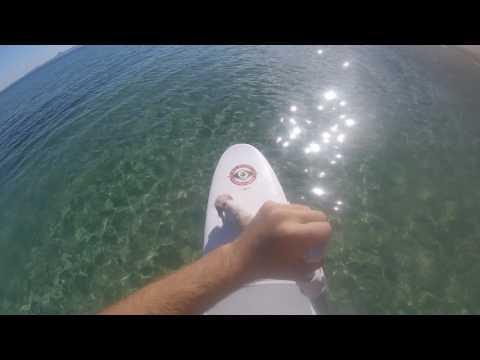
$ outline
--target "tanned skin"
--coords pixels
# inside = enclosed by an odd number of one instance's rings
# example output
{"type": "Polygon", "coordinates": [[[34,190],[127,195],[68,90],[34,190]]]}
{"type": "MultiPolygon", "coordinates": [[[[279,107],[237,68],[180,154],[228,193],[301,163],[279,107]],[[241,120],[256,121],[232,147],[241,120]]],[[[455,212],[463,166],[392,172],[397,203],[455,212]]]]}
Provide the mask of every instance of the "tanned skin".
{"type": "MultiPolygon", "coordinates": [[[[195,262],[151,283],[122,300],[102,310],[99,314],[199,314],[203,313],[228,295],[242,286],[253,281],[266,278],[292,280],[300,280],[323,265],[323,257],[310,262],[304,255],[312,248],[325,248],[331,236],[331,227],[324,213],[313,210],[306,206],[295,204],[280,204],[268,201],[260,209],[254,218],[245,221],[244,214],[240,214],[239,222],[243,228],[241,234],[232,242],[217,248],[195,262]]],[[[230,202],[225,198],[216,206],[228,211],[230,202]]]]}

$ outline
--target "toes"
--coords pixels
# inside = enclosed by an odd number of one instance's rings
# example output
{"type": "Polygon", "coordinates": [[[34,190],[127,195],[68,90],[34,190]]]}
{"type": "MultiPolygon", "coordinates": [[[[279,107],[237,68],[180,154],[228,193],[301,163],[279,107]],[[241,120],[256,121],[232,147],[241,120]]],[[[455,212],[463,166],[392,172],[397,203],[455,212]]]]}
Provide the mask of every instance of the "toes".
{"type": "Polygon", "coordinates": [[[223,209],[223,211],[226,207],[227,202],[233,200],[233,198],[229,195],[227,194],[223,194],[218,196],[215,201],[215,207],[218,209],[223,209]]]}
{"type": "Polygon", "coordinates": [[[233,200],[233,197],[227,194],[222,194],[217,197],[215,201],[215,206],[220,217],[226,221],[227,217],[227,213],[230,214],[230,219],[235,221],[242,229],[246,227],[251,220],[252,216],[243,210],[241,206],[233,200]]]}

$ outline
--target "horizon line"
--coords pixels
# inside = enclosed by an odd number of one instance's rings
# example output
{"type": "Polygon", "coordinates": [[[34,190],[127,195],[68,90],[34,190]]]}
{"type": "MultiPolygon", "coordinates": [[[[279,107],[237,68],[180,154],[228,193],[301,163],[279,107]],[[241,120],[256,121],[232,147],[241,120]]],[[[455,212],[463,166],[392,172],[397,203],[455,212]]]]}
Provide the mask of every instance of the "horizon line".
{"type": "Polygon", "coordinates": [[[51,62],[55,60],[57,60],[70,53],[80,48],[86,46],[84,45],[75,45],[63,51],[58,52],[55,56],[40,64],[36,66],[32,69],[20,77],[9,84],[4,88],[0,90],[0,95],[7,90],[31,74],[40,69],[51,62]]]}

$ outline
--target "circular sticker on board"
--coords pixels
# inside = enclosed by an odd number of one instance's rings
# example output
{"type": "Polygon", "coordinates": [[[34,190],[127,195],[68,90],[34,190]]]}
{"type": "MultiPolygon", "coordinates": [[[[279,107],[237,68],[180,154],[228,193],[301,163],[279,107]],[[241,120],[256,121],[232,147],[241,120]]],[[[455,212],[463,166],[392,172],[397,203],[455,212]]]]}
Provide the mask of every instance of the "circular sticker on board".
{"type": "Polygon", "coordinates": [[[255,169],[251,165],[241,164],[243,165],[238,165],[233,168],[230,172],[229,177],[232,182],[237,185],[243,186],[248,185],[254,182],[256,178],[257,174],[255,169]]]}

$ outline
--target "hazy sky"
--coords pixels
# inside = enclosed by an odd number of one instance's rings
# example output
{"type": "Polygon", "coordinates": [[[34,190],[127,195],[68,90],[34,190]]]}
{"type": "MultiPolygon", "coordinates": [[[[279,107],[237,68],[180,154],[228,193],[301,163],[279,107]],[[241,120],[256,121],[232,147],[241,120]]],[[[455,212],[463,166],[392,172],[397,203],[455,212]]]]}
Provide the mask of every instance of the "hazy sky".
{"type": "Polygon", "coordinates": [[[0,45],[0,91],[8,86],[37,66],[51,59],[59,52],[72,47],[72,45],[0,45]]]}

